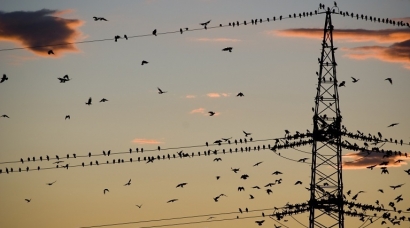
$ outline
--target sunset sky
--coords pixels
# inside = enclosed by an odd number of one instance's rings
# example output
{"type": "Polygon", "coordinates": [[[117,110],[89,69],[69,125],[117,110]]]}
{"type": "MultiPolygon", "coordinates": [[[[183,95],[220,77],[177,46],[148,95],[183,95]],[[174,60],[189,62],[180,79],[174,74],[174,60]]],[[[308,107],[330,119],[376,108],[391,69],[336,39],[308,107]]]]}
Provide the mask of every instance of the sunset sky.
{"type": "MultiPolygon", "coordinates": [[[[0,227],[109,227],[163,227],[172,224],[185,228],[258,227],[255,221],[265,220],[263,227],[303,227],[298,222],[308,226],[308,212],[278,222],[260,214],[271,214],[274,207],[306,202],[309,197],[311,146],[279,151],[281,156],[269,150],[221,154],[180,159],[155,160],[151,163],[137,162],[138,157],[174,154],[182,150],[188,154],[207,151],[272,145],[276,142],[270,139],[283,137],[287,129],[290,133],[312,131],[312,111],[317,83],[317,76],[325,14],[293,18],[293,14],[317,11],[320,2],[331,8],[334,1],[268,0],[245,1],[241,0],[74,0],[68,1],[34,0],[0,1],[0,77],[5,75],[9,78],[0,84],[0,117],[0,129],[0,227]],[[213,142],[222,138],[245,139],[243,131],[251,133],[246,144],[216,146],[213,142]],[[204,215],[196,218],[134,223],[134,222],[204,215]],[[73,167],[55,169],[56,155],[61,159],[60,167],[67,164],[73,167]],[[280,178],[284,179],[280,185],[263,187],[280,178]],[[126,163],[105,165],[113,160],[124,159],[126,163]],[[72,80],[60,84],[59,79],[66,75],[72,80]],[[262,19],[264,23],[250,24],[252,19],[262,19]],[[211,20],[206,30],[199,24],[211,20]],[[309,158],[308,163],[294,162],[302,158],[309,158]],[[242,24],[234,27],[225,25],[238,21],[242,24]],[[251,212],[240,214],[239,209],[248,208],[251,212]],[[217,203],[212,199],[224,193],[217,203]],[[180,183],[188,183],[183,188],[175,187],[180,183]],[[240,178],[244,173],[250,176],[245,180],[240,178]],[[95,21],[93,16],[108,19],[95,21]],[[232,46],[232,52],[221,50],[232,46]],[[167,92],[158,95],[158,88],[167,92]],[[91,96],[92,105],[85,104],[91,96]],[[268,195],[265,189],[271,189],[273,193],[268,195]],[[109,149],[112,155],[103,156],[109,149]],[[271,175],[280,170],[282,175],[271,175]],[[6,168],[15,172],[6,174],[6,168]],[[237,174],[232,168],[241,168],[237,174]],[[246,191],[237,191],[241,185],[246,191]],[[151,35],[155,28],[158,36],[151,35]],[[46,162],[47,154],[52,160],[46,162]]],[[[333,14],[334,38],[338,81],[346,81],[346,87],[339,88],[342,123],[350,132],[376,135],[381,131],[383,138],[403,140],[404,144],[386,143],[382,148],[410,154],[410,28],[333,14]],[[360,79],[354,84],[351,77],[360,79]],[[385,78],[392,78],[391,85],[385,78]]],[[[410,176],[402,170],[409,170],[410,157],[396,156],[389,158],[389,175],[381,175],[379,166],[371,171],[365,167],[385,161],[380,154],[366,155],[343,149],[344,170],[343,174],[344,192],[351,190],[353,195],[362,190],[357,202],[375,205],[376,199],[388,209],[388,204],[402,193],[404,200],[395,206],[404,212],[410,207],[410,176]],[[405,184],[394,191],[391,186],[405,184]]],[[[372,1],[338,1],[340,11],[410,23],[410,0],[372,1]]],[[[364,222],[345,215],[345,227],[358,227],[364,222]]],[[[362,141],[343,139],[364,146],[362,141]]],[[[370,227],[381,227],[379,220],[370,227]]],[[[408,227],[410,222],[402,222],[402,227],[408,227]]],[[[410,217],[410,212],[398,215],[410,217]]]]}

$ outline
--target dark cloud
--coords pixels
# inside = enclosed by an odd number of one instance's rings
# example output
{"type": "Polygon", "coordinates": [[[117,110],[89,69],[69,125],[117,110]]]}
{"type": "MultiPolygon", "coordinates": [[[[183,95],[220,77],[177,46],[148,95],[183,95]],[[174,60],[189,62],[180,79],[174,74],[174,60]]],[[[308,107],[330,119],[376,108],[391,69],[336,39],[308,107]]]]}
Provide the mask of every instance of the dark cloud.
{"type": "Polygon", "coordinates": [[[377,164],[379,164],[383,162],[388,162],[387,168],[388,167],[399,167],[407,164],[405,161],[410,160],[410,156],[406,157],[404,154],[400,155],[398,154],[387,157],[383,157],[384,153],[370,152],[372,153],[364,152],[354,152],[356,153],[351,153],[344,155],[344,160],[342,165],[344,170],[345,169],[364,169],[369,166],[375,165],[378,165],[376,168],[381,167],[377,164]],[[399,161],[399,160],[403,160],[404,161],[399,161]]]}
{"type": "Polygon", "coordinates": [[[78,29],[83,23],[83,21],[76,19],[66,19],[59,17],[63,14],[69,11],[61,11],[55,10],[44,9],[37,11],[26,11],[4,12],[0,11],[0,40],[3,40],[15,42],[24,47],[30,47],[28,49],[38,55],[44,56],[48,56],[48,50],[53,49],[55,56],[59,56],[63,53],[68,51],[75,52],[79,50],[73,44],[49,47],[35,47],[38,46],[45,46],[49,45],[76,42],[74,41],[82,34],[78,29]]]}

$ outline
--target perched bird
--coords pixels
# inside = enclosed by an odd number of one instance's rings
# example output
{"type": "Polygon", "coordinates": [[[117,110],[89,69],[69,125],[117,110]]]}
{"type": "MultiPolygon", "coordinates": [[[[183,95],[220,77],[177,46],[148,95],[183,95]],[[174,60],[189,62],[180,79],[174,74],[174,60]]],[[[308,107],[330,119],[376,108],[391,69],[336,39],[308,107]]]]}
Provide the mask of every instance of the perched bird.
{"type": "Polygon", "coordinates": [[[210,116],[214,116],[215,114],[215,112],[211,111],[208,112],[210,116]]]}
{"type": "Polygon", "coordinates": [[[92,99],[91,96],[85,104],[87,105],[91,105],[92,103],[92,99]]]}
{"type": "Polygon", "coordinates": [[[6,74],[3,74],[2,78],[0,79],[0,83],[3,83],[4,81],[8,80],[8,76],[7,78],[6,74]]]}
{"type": "Polygon", "coordinates": [[[103,98],[99,101],[102,102],[104,102],[109,101],[105,98],[103,98]]]}
{"type": "Polygon", "coordinates": [[[227,48],[223,48],[222,51],[227,51],[232,52],[232,49],[234,48],[230,47],[225,47],[227,48]]]}
{"type": "Polygon", "coordinates": [[[120,39],[122,38],[118,35],[117,35],[114,37],[115,41],[116,43],[118,39],[120,39]]]}
{"type": "Polygon", "coordinates": [[[359,81],[361,79],[357,79],[353,77],[351,77],[353,81],[351,82],[355,83],[359,81]]]}
{"type": "Polygon", "coordinates": [[[130,186],[131,184],[131,179],[129,179],[129,181],[125,184],[123,185],[126,186],[130,186]]]}
{"type": "Polygon", "coordinates": [[[392,80],[393,79],[389,78],[384,79],[390,82],[390,84],[392,84],[392,80]]]}
{"type": "Polygon", "coordinates": [[[175,202],[179,199],[172,199],[168,201],[166,202],[169,203],[175,202]]]}
{"type": "Polygon", "coordinates": [[[154,36],[157,36],[157,30],[155,28],[152,33],[154,36]]]}
{"type": "Polygon", "coordinates": [[[248,133],[244,131],[242,132],[245,134],[245,138],[246,137],[252,134],[253,133],[248,133]]]}
{"type": "Polygon", "coordinates": [[[378,165],[376,164],[371,166],[365,167],[371,170],[374,170],[372,169],[378,165]]]}
{"type": "Polygon", "coordinates": [[[237,97],[243,97],[245,95],[241,92],[240,91],[237,95],[237,97]]]}
{"type": "Polygon", "coordinates": [[[392,124],[391,124],[387,127],[392,127],[398,125],[400,123],[394,123],[392,124]]]}
{"type": "Polygon", "coordinates": [[[65,120],[70,119],[70,115],[66,115],[65,118],[65,120]]]}
{"type": "Polygon", "coordinates": [[[54,56],[54,54],[53,50],[49,50],[48,52],[48,56],[49,55],[53,54],[54,56]]]}
{"type": "Polygon", "coordinates": [[[181,187],[182,188],[188,183],[181,183],[177,185],[176,188],[181,187]]]}
{"type": "Polygon", "coordinates": [[[163,91],[158,87],[157,87],[159,95],[160,94],[162,94],[167,92],[168,91],[163,91]]]}
{"type": "Polygon", "coordinates": [[[143,60],[141,64],[142,65],[143,65],[150,63],[148,62],[144,60],[143,60]]]}
{"type": "Polygon", "coordinates": [[[128,39],[127,35],[124,35],[124,37],[127,41],[128,39]]]}
{"type": "Polygon", "coordinates": [[[105,194],[107,194],[105,193],[110,191],[107,189],[105,189],[104,188],[103,193],[105,194]]]}
{"type": "Polygon", "coordinates": [[[255,221],[255,224],[256,222],[259,226],[263,226],[261,225],[263,224],[265,220],[261,220],[259,221],[255,221]]]}

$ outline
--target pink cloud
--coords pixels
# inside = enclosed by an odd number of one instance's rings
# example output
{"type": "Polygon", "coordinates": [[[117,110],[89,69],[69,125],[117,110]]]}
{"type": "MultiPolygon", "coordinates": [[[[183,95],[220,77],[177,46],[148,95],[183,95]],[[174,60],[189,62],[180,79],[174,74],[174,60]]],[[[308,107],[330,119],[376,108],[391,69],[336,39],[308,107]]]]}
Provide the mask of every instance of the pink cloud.
{"type": "Polygon", "coordinates": [[[367,169],[365,168],[373,165],[377,165],[374,169],[381,167],[379,164],[383,162],[388,162],[388,165],[385,167],[399,167],[408,164],[404,161],[410,160],[410,157],[407,157],[398,155],[394,155],[387,157],[383,157],[384,153],[371,152],[369,155],[367,152],[354,152],[356,153],[351,153],[347,154],[344,156],[344,160],[342,165],[344,170],[345,169],[367,169]],[[400,160],[404,160],[400,162],[397,161],[400,160]]]}
{"type": "Polygon", "coordinates": [[[186,95],[185,98],[192,99],[197,97],[194,95],[186,95]]]}
{"type": "Polygon", "coordinates": [[[205,113],[205,109],[203,108],[197,108],[199,109],[195,109],[190,112],[190,114],[200,113],[203,114],[205,113]]]}
{"type": "Polygon", "coordinates": [[[212,98],[227,97],[231,95],[228,93],[209,93],[205,95],[211,98],[212,98]]]}
{"type": "Polygon", "coordinates": [[[54,46],[46,46],[67,43],[73,43],[82,35],[78,28],[84,24],[84,21],[76,19],[65,19],[60,17],[61,15],[72,12],[71,10],[55,10],[44,9],[37,11],[24,11],[4,12],[0,11],[0,37],[0,41],[9,41],[14,42],[21,46],[26,47],[37,55],[42,56],[58,57],[59,56],[66,52],[78,52],[78,50],[74,44],[70,44],[54,46]],[[54,51],[55,55],[48,55],[47,51],[51,49],[54,51]]]}
{"type": "Polygon", "coordinates": [[[151,139],[143,139],[137,138],[131,141],[134,143],[141,144],[160,144],[164,142],[157,141],[159,140],[151,139]]]}

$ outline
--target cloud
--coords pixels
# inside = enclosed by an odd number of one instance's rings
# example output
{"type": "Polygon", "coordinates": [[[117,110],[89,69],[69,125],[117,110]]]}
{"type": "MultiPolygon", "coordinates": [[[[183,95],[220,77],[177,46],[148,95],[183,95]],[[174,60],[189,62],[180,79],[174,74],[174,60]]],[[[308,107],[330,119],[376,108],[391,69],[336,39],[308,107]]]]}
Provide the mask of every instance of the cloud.
{"type": "Polygon", "coordinates": [[[69,10],[60,11],[56,10],[43,9],[36,11],[22,11],[6,12],[0,11],[0,40],[14,42],[21,46],[26,47],[31,51],[40,56],[48,56],[47,51],[52,49],[57,57],[66,52],[77,52],[78,50],[74,44],[70,44],[58,46],[46,47],[40,47],[42,46],[74,42],[82,35],[78,28],[83,25],[83,21],[76,19],[64,19],[59,16],[72,12],[69,10]]]}
{"type": "Polygon", "coordinates": [[[198,39],[194,39],[194,41],[205,42],[238,42],[242,41],[238,39],[224,38],[196,38],[198,39]]]}
{"type": "Polygon", "coordinates": [[[143,139],[137,138],[131,141],[134,143],[141,144],[159,144],[164,143],[159,141],[158,141],[154,139],[143,139]]]}
{"type": "Polygon", "coordinates": [[[211,98],[212,98],[227,97],[231,95],[228,93],[209,93],[205,95],[211,98]]]}
{"type": "Polygon", "coordinates": [[[204,114],[205,113],[205,109],[203,108],[197,108],[199,109],[195,109],[190,112],[190,114],[200,113],[204,114]]]}
{"type": "MultiPolygon", "coordinates": [[[[401,63],[405,68],[410,69],[410,29],[395,29],[375,30],[353,29],[341,29],[339,30],[335,30],[333,34],[335,39],[339,39],[345,42],[370,42],[392,44],[388,46],[373,45],[371,46],[361,46],[353,48],[342,48],[340,49],[347,52],[344,56],[352,59],[363,60],[371,58],[386,62],[395,63],[401,63]]],[[[268,34],[272,34],[280,36],[322,39],[323,33],[323,29],[293,29],[267,32],[268,34]]]]}
{"type": "Polygon", "coordinates": [[[388,167],[399,167],[408,164],[404,161],[400,162],[395,162],[400,159],[403,160],[410,160],[410,157],[408,157],[397,155],[393,155],[387,158],[383,158],[384,153],[381,153],[373,152],[369,154],[366,152],[357,152],[355,153],[351,153],[347,154],[344,156],[344,160],[342,165],[344,170],[345,169],[364,169],[369,166],[375,165],[385,161],[385,162],[389,162],[387,166],[388,167]]]}
{"type": "Polygon", "coordinates": [[[185,98],[192,99],[197,97],[194,95],[186,95],[185,98]]]}

